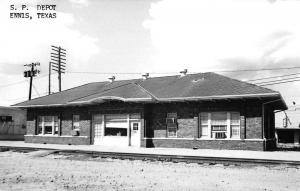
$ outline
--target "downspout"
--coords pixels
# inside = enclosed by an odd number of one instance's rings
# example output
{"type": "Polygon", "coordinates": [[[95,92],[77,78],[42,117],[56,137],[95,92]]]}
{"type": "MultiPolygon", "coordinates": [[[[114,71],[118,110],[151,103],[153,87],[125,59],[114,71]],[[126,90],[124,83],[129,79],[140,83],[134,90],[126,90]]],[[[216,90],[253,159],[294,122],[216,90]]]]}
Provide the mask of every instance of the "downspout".
{"type": "Polygon", "coordinates": [[[270,101],[268,102],[262,103],[262,138],[264,142],[263,149],[265,152],[266,148],[266,141],[267,141],[265,137],[265,126],[264,128],[265,124],[265,114],[264,116],[265,109],[265,105],[271,103],[279,101],[281,101],[281,99],[277,99],[277,100],[270,101]]]}

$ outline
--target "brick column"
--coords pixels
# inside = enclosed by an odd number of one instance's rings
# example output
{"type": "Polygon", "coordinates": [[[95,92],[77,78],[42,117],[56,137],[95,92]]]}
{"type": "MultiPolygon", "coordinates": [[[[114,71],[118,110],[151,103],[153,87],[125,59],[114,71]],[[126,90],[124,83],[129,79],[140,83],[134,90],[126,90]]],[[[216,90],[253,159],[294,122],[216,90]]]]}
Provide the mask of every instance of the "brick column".
{"type": "Polygon", "coordinates": [[[240,118],[240,138],[242,139],[246,139],[246,132],[245,119],[245,115],[241,115],[240,118]]]}
{"type": "Polygon", "coordinates": [[[199,135],[199,118],[198,117],[194,117],[194,123],[195,121],[194,130],[194,139],[197,139],[199,135]]]}

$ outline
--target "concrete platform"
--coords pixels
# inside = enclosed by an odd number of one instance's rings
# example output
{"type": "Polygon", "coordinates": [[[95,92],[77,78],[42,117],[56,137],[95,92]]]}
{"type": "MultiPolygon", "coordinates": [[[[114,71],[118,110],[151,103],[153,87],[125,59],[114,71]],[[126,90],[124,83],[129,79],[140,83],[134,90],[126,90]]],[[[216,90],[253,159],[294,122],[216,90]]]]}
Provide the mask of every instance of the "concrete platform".
{"type": "Polygon", "coordinates": [[[255,151],[233,150],[223,150],[201,149],[196,150],[190,149],[166,148],[147,148],[125,147],[111,147],[107,146],[85,145],[69,145],[47,144],[39,144],[25,143],[22,141],[0,141],[0,147],[23,147],[44,149],[67,150],[89,151],[102,152],[109,152],[130,153],[149,154],[189,156],[214,157],[238,158],[251,159],[279,160],[288,161],[300,161],[300,152],[294,151],[255,151]]]}

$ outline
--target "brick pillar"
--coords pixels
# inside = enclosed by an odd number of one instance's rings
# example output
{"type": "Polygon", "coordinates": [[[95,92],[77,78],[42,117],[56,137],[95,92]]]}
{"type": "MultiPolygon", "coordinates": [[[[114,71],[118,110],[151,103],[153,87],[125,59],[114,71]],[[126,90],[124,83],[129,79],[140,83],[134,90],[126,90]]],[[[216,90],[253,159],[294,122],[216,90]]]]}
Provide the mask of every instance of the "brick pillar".
{"type": "Polygon", "coordinates": [[[29,135],[35,135],[36,133],[36,120],[31,120],[33,121],[27,121],[26,124],[26,134],[29,135]]]}
{"type": "Polygon", "coordinates": [[[194,139],[197,139],[199,134],[199,118],[198,117],[194,117],[194,121],[195,125],[194,126],[194,139]]]}
{"type": "Polygon", "coordinates": [[[90,137],[91,121],[92,120],[80,120],[80,136],[86,136],[90,137]]]}
{"type": "Polygon", "coordinates": [[[240,138],[242,139],[246,139],[246,130],[245,121],[245,117],[246,116],[242,115],[240,117],[240,138]]]}

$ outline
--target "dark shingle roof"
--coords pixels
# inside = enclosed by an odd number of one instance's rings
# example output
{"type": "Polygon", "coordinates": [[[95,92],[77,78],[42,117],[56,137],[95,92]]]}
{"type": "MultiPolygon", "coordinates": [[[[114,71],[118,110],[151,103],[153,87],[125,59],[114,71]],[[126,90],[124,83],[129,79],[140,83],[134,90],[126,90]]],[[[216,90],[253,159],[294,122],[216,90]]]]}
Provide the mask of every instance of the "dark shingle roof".
{"type": "Polygon", "coordinates": [[[198,73],[184,76],[170,76],[150,78],[146,80],[136,79],[111,82],[97,82],[87,84],[60,92],[46,96],[27,101],[14,105],[16,107],[29,107],[82,104],[97,102],[107,100],[119,100],[127,102],[175,101],[178,100],[203,100],[233,98],[266,97],[277,97],[281,98],[281,96],[278,92],[255,85],[233,79],[214,73],[198,73]]]}

